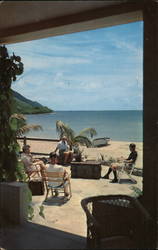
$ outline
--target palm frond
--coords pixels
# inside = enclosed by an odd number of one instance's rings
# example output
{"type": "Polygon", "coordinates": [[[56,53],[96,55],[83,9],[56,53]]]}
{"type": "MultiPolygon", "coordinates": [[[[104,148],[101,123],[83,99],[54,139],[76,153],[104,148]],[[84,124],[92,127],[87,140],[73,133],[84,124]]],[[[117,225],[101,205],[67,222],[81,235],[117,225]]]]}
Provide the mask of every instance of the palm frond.
{"type": "Polygon", "coordinates": [[[66,136],[69,141],[71,142],[73,140],[74,136],[75,135],[73,130],[68,126],[70,125],[68,125],[63,122],[59,120],[57,121],[56,122],[56,130],[59,135],[60,138],[64,136],[66,136]]]}
{"type": "Polygon", "coordinates": [[[44,130],[43,129],[40,125],[28,124],[30,125],[25,125],[17,130],[16,133],[17,136],[22,136],[23,134],[27,133],[32,130],[36,131],[40,130],[44,130]]]}
{"type": "Polygon", "coordinates": [[[74,138],[74,143],[77,143],[81,145],[87,145],[85,146],[89,147],[93,144],[92,143],[86,136],[79,135],[74,138]]]}
{"type": "Polygon", "coordinates": [[[10,119],[14,119],[26,121],[26,119],[24,115],[23,114],[19,114],[15,113],[11,115],[10,118],[10,119]]]}
{"type": "Polygon", "coordinates": [[[93,128],[87,128],[83,129],[82,131],[80,131],[79,135],[84,136],[91,136],[89,137],[93,138],[93,136],[97,135],[97,133],[95,129],[93,128]]]}

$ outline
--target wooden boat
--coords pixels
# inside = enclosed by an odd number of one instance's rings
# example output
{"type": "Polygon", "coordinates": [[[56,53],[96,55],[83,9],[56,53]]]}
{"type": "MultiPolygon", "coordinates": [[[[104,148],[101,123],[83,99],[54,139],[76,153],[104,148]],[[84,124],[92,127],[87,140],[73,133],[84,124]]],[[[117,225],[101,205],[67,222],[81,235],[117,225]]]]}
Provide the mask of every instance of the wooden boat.
{"type": "Polygon", "coordinates": [[[108,145],[108,144],[110,140],[110,138],[108,137],[104,137],[102,138],[98,138],[94,139],[92,143],[93,147],[99,147],[108,145]]]}

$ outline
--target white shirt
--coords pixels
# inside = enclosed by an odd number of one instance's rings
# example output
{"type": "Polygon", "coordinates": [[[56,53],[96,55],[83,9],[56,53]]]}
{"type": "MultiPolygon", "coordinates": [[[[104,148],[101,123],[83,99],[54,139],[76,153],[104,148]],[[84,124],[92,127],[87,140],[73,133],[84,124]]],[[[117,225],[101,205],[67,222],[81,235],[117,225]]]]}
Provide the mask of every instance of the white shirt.
{"type": "Polygon", "coordinates": [[[24,165],[25,171],[40,171],[41,169],[39,164],[35,163],[33,163],[33,158],[31,154],[32,153],[26,154],[27,153],[22,153],[21,156],[21,161],[22,161],[24,165]]]}
{"type": "Polygon", "coordinates": [[[60,152],[60,150],[67,151],[68,151],[70,147],[69,146],[66,140],[64,143],[62,140],[58,143],[57,148],[57,150],[58,148],[60,152]]]}
{"type": "Polygon", "coordinates": [[[27,171],[28,170],[29,172],[29,170],[33,170],[32,167],[33,163],[33,159],[31,154],[22,153],[21,155],[21,159],[24,164],[24,165],[27,171]]]}
{"type": "MultiPolygon", "coordinates": [[[[65,171],[63,167],[57,164],[46,164],[46,172],[63,172],[64,174],[64,170],[65,171]]],[[[53,186],[57,186],[61,184],[62,184],[63,180],[63,178],[52,178],[58,180],[59,180],[59,182],[55,182],[51,181],[51,183],[49,180],[48,184],[53,186]]],[[[50,178],[51,180],[51,177],[50,178]]]]}

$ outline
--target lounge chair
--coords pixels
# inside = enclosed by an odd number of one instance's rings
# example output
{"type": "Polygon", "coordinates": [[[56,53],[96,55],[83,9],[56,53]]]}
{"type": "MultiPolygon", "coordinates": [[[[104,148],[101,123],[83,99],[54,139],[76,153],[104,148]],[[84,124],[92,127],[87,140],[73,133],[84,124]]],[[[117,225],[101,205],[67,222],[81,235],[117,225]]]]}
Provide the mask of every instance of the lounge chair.
{"type": "Polygon", "coordinates": [[[81,205],[86,214],[87,220],[87,248],[90,249],[149,249],[151,245],[153,222],[149,214],[137,199],[126,195],[107,195],[105,196],[95,196],[86,198],[81,201],[81,205]]]}
{"type": "Polygon", "coordinates": [[[48,195],[50,190],[51,190],[52,196],[55,192],[55,196],[60,192],[64,193],[65,196],[70,199],[72,195],[71,190],[70,176],[67,174],[65,178],[64,176],[64,172],[45,172],[45,179],[44,177],[46,189],[46,194],[45,201],[47,201],[48,195]],[[67,186],[69,190],[69,194],[68,196],[66,192],[65,194],[65,187],[67,186]],[[58,183],[61,183],[59,186],[58,183]]]}

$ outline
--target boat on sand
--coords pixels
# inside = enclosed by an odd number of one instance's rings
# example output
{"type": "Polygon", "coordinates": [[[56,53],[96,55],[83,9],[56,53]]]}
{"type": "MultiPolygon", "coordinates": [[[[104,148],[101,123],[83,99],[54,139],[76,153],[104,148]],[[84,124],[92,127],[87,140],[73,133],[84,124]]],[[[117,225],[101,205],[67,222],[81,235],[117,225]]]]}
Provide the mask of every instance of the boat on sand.
{"type": "Polygon", "coordinates": [[[108,137],[104,137],[102,138],[98,138],[94,139],[92,143],[93,147],[98,147],[107,146],[109,144],[110,138],[108,137]]]}

